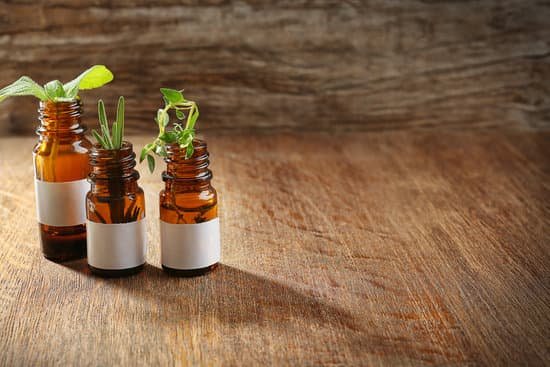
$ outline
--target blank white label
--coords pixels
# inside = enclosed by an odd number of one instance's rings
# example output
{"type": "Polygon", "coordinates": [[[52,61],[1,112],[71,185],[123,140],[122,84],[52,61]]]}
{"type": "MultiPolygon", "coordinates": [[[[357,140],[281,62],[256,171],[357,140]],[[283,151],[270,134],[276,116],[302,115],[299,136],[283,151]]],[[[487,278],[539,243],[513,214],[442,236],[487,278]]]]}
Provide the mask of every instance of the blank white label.
{"type": "Polygon", "coordinates": [[[38,222],[46,225],[63,227],[64,226],[72,226],[84,224],[86,221],[86,207],[85,203],[87,193],[90,189],[90,185],[86,179],[66,182],[48,182],[39,180],[35,178],[35,189],[37,214],[38,222]]]}
{"type": "Polygon", "coordinates": [[[88,263],[92,266],[100,269],[111,270],[129,269],[141,265],[145,263],[146,249],[146,231],[145,218],[135,222],[109,224],[99,223],[87,220],[87,253],[88,263]]]}
{"type": "Polygon", "coordinates": [[[220,241],[220,233],[219,218],[214,219],[203,223],[193,224],[174,224],[160,221],[161,244],[161,253],[162,265],[170,268],[182,270],[189,270],[203,268],[214,264],[220,261],[221,250],[220,241]]]}

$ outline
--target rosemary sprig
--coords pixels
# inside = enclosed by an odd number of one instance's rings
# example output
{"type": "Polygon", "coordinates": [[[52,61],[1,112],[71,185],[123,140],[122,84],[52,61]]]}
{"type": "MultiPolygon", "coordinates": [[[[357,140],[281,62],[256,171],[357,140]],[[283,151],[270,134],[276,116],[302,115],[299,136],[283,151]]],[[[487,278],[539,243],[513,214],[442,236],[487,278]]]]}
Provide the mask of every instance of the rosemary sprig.
{"type": "Polygon", "coordinates": [[[117,150],[121,148],[124,134],[124,117],[125,101],[123,96],[120,96],[118,101],[116,119],[112,126],[111,131],[110,131],[103,101],[100,99],[98,102],[98,112],[101,134],[94,130],[91,131],[97,141],[104,149],[113,150],[117,150]]]}
{"type": "Polygon", "coordinates": [[[190,158],[194,153],[193,141],[195,134],[195,125],[199,116],[199,111],[197,103],[187,99],[182,95],[183,90],[177,90],[166,88],[160,88],[166,107],[158,110],[155,119],[159,129],[159,133],[157,137],[153,142],[146,145],[142,150],[140,156],[140,164],[143,160],[147,159],[149,169],[153,173],[155,166],[155,162],[153,154],[163,157],[167,157],[166,148],[166,144],[178,143],[182,149],[186,148],[186,159],[190,158]],[[181,121],[186,120],[185,127],[178,122],[173,123],[173,128],[169,128],[170,119],[169,110],[175,110],[176,118],[181,121]]]}

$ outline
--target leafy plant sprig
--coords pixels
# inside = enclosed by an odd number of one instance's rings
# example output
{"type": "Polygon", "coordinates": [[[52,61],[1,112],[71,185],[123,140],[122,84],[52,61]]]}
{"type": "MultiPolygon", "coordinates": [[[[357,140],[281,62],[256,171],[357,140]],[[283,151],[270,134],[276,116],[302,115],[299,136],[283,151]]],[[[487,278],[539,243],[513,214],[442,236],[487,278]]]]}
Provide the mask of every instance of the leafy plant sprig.
{"type": "Polygon", "coordinates": [[[98,88],[112,81],[114,77],[111,71],[103,65],[94,65],[69,82],[64,84],[57,80],[50,81],[43,86],[39,85],[28,76],[23,76],[13,83],[1,89],[0,90],[0,102],[9,97],[16,96],[34,96],[43,101],[65,102],[73,100],[77,98],[79,90],[85,90],[98,88]]]}
{"type": "Polygon", "coordinates": [[[166,144],[178,143],[182,149],[186,148],[186,159],[190,158],[194,153],[193,141],[195,134],[195,125],[199,116],[199,111],[197,103],[186,99],[183,95],[183,90],[177,90],[166,88],[160,88],[166,107],[158,110],[155,119],[159,129],[159,133],[157,137],[153,142],[146,145],[142,150],[140,156],[140,164],[143,160],[147,159],[149,170],[153,173],[155,166],[155,161],[152,153],[164,158],[167,156],[166,148],[166,144]],[[185,126],[178,122],[173,123],[173,128],[169,130],[170,117],[168,112],[174,109],[177,120],[181,121],[186,120],[185,126]]]}
{"type": "Polygon", "coordinates": [[[123,96],[120,96],[118,101],[117,108],[116,119],[110,130],[109,127],[104,104],[101,98],[98,102],[98,112],[101,134],[95,130],[91,130],[93,135],[102,148],[110,150],[117,150],[121,148],[124,134],[124,117],[125,101],[123,96]]]}

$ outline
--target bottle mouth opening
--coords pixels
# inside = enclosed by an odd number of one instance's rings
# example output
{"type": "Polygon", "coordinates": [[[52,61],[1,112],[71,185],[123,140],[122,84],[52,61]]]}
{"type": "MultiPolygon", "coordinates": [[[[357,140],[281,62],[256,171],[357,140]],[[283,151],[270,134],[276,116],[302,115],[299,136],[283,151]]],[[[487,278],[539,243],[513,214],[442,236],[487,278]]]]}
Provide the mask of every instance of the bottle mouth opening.
{"type": "Polygon", "coordinates": [[[65,102],[43,101],[39,101],[39,107],[37,111],[39,115],[40,125],[37,129],[37,134],[55,132],[61,132],[70,131],[76,133],[82,133],[86,131],[85,127],[80,124],[80,118],[82,114],[82,105],[79,99],[65,102]]]}
{"type": "Polygon", "coordinates": [[[41,107],[56,106],[69,106],[77,104],[81,104],[81,99],[78,97],[74,97],[76,98],[61,100],[62,101],[46,100],[40,100],[39,102],[39,106],[41,107]]]}
{"type": "Polygon", "coordinates": [[[90,179],[107,180],[115,177],[119,178],[130,177],[134,177],[139,174],[134,168],[136,165],[136,155],[130,142],[125,141],[124,140],[120,149],[106,149],[98,144],[94,144],[91,149],[89,155],[89,163],[91,167],[90,179]]]}
{"type": "Polygon", "coordinates": [[[167,157],[164,159],[167,164],[173,162],[180,163],[195,164],[198,162],[203,161],[208,159],[209,155],[207,151],[207,145],[205,141],[200,139],[193,139],[193,145],[194,151],[192,156],[186,159],[186,147],[180,147],[180,145],[176,143],[167,144],[166,147],[167,157]]]}
{"type": "Polygon", "coordinates": [[[65,101],[53,101],[49,100],[43,101],[39,101],[39,106],[38,111],[41,117],[45,118],[53,116],[74,115],[80,115],[82,112],[82,104],[80,100],[75,98],[71,100],[65,101]]]}
{"type": "Polygon", "coordinates": [[[200,184],[212,180],[212,172],[209,170],[205,170],[205,171],[197,175],[192,176],[188,177],[181,177],[173,175],[166,171],[163,171],[161,175],[163,182],[170,181],[179,182],[191,184],[200,184]]]}
{"type": "Polygon", "coordinates": [[[116,157],[122,158],[133,153],[133,144],[127,141],[122,141],[121,149],[108,149],[104,148],[98,143],[93,143],[91,150],[90,155],[94,154],[95,155],[107,158],[109,157],[114,158],[118,158],[116,157]]]}

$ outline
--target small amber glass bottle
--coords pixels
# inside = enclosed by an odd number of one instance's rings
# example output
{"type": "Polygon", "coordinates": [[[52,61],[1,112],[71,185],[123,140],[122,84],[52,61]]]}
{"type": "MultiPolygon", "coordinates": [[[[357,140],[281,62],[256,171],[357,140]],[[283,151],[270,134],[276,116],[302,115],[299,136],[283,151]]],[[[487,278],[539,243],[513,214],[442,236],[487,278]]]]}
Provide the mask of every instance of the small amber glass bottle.
{"type": "Polygon", "coordinates": [[[212,174],[209,168],[209,156],[206,143],[200,140],[194,140],[194,153],[189,159],[185,159],[185,149],[181,149],[177,144],[167,146],[167,156],[165,160],[167,167],[162,176],[166,188],[160,192],[160,220],[162,268],[170,274],[181,276],[192,276],[204,274],[215,268],[220,260],[220,232],[217,205],[217,193],[211,184],[212,174]]]}
{"type": "Polygon", "coordinates": [[[136,163],[132,145],[128,142],[123,142],[122,147],[116,150],[103,149],[100,145],[94,145],[90,153],[90,163],[91,171],[88,179],[91,184],[91,188],[87,195],[86,201],[88,236],[88,263],[91,270],[96,274],[107,277],[124,276],[134,274],[142,270],[145,262],[146,248],[145,203],[144,191],[138,186],[139,173],[134,169],[136,163]]]}
{"type": "Polygon", "coordinates": [[[84,135],[86,128],[81,124],[82,106],[78,99],[68,102],[41,101],[38,110],[41,124],[36,131],[40,139],[33,149],[35,176],[35,186],[37,213],[42,250],[45,257],[54,261],[62,261],[86,257],[86,228],[85,197],[89,187],[86,178],[89,172],[88,155],[91,144],[84,135]]]}

